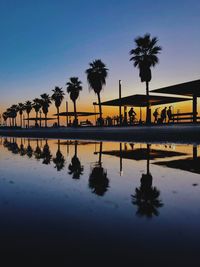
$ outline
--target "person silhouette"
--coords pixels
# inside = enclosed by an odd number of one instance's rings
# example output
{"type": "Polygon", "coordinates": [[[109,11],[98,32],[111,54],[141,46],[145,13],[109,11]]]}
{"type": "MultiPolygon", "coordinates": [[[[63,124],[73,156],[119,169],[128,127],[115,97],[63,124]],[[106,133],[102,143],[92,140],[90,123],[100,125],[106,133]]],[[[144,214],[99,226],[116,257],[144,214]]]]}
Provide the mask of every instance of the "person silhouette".
{"type": "Polygon", "coordinates": [[[166,106],[163,110],[162,108],[161,114],[161,118],[162,122],[166,122],[167,112],[167,108],[166,106]]]}
{"type": "Polygon", "coordinates": [[[133,123],[135,119],[136,113],[133,108],[133,106],[129,111],[128,113],[129,115],[130,124],[132,124],[133,123]]]}
{"type": "Polygon", "coordinates": [[[171,107],[170,105],[167,111],[168,120],[168,124],[172,118],[172,112],[171,107]]]}
{"type": "Polygon", "coordinates": [[[154,123],[157,123],[158,119],[158,114],[159,116],[158,109],[160,108],[156,108],[153,114],[154,118],[154,123]]]}

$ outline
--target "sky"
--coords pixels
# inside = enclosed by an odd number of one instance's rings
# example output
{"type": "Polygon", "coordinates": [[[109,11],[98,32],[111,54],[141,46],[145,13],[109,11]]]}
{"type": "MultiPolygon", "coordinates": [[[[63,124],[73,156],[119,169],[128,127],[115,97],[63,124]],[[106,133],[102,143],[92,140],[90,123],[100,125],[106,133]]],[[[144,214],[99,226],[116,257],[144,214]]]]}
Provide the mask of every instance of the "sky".
{"type": "MultiPolygon", "coordinates": [[[[152,71],[152,80],[150,84],[150,89],[155,89],[159,87],[192,80],[200,78],[200,33],[199,29],[200,21],[200,1],[196,0],[152,1],[140,0],[40,0],[0,0],[0,34],[1,38],[0,47],[0,114],[11,105],[38,97],[43,93],[51,94],[51,90],[56,86],[62,86],[66,93],[66,83],[70,77],[77,76],[83,83],[83,89],[77,104],[78,111],[86,111],[93,110],[92,103],[97,100],[94,92],[89,92],[85,72],[89,63],[95,59],[101,59],[109,69],[109,74],[106,86],[102,93],[102,101],[118,97],[118,79],[122,80],[122,96],[138,93],[145,93],[145,84],[140,82],[138,69],[134,68],[130,60],[129,52],[134,46],[134,38],[149,33],[153,36],[157,36],[163,49],[159,57],[160,62],[152,71]]],[[[51,113],[55,113],[55,109],[52,105],[51,113]]],[[[69,99],[67,93],[65,99],[69,99]]],[[[64,102],[61,109],[64,110],[64,102]]],[[[69,108],[72,109],[72,103],[69,108]]]]}

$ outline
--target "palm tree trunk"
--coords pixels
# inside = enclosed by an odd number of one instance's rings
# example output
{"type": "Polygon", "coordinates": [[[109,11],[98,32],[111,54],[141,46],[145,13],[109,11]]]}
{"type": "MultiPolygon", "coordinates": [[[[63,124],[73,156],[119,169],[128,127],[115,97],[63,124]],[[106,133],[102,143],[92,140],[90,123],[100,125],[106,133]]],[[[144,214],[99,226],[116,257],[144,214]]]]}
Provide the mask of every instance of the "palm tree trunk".
{"type": "Polygon", "coordinates": [[[22,129],[22,114],[20,114],[20,125],[22,129]]]}
{"type": "Polygon", "coordinates": [[[28,118],[28,129],[29,127],[29,113],[27,114],[28,118]]]}
{"type": "Polygon", "coordinates": [[[36,112],[36,126],[38,122],[38,112],[36,112]]]}
{"type": "Polygon", "coordinates": [[[60,126],[60,122],[59,111],[59,107],[57,107],[57,115],[58,127],[60,126]]]}
{"type": "Polygon", "coordinates": [[[47,127],[47,113],[45,113],[45,127],[47,127]]]}
{"type": "Polygon", "coordinates": [[[151,123],[151,119],[150,108],[149,93],[149,83],[150,82],[146,81],[146,93],[147,101],[146,116],[146,123],[149,124],[151,123]]]}
{"type": "Polygon", "coordinates": [[[101,102],[100,93],[97,94],[98,98],[99,112],[100,114],[99,115],[102,120],[102,109],[101,102]]]}
{"type": "Polygon", "coordinates": [[[76,105],[76,101],[73,101],[74,105],[74,118],[75,122],[74,120],[74,124],[76,127],[78,123],[77,122],[77,116],[76,105]]]}
{"type": "Polygon", "coordinates": [[[101,103],[100,93],[97,94],[98,98],[99,111],[100,115],[99,113],[100,122],[100,126],[104,125],[103,124],[102,112],[102,108],[101,103]]]}

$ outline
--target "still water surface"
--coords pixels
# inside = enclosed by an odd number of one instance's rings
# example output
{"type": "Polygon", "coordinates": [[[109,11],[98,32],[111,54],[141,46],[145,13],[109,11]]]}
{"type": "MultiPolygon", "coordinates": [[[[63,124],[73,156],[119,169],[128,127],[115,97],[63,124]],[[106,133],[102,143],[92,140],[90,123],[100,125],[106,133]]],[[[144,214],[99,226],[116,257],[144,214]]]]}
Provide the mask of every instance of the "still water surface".
{"type": "Polygon", "coordinates": [[[15,138],[0,138],[0,234],[1,254],[7,257],[29,258],[29,262],[40,263],[41,258],[63,263],[70,263],[70,267],[79,262],[105,266],[135,266],[139,263],[140,267],[146,264],[157,266],[199,266],[200,214],[200,160],[198,156],[198,146],[194,145],[144,144],[109,142],[96,142],[65,140],[50,140],[15,138]]]}

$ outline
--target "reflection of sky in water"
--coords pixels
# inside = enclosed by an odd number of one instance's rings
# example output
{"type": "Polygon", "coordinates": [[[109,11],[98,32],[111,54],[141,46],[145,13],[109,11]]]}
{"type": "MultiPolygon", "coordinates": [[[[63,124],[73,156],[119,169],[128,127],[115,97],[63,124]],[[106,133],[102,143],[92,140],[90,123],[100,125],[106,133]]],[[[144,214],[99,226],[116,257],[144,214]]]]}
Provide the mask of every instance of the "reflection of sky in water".
{"type": "Polygon", "coordinates": [[[3,219],[0,223],[3,240],[11,240],[17,237],[22,230],[33,238],[25,241],[31,244],[32,239],[36,243],[46,244],[47,239],[54,236],[54,244],[60,245],[60,237],[64,245],[67,240],[74,244],[92,244],[94,255],[105,238],[104,250],[109,246],[116,252],[122,249],[128,258],[137,246],[137,254],[147,250],[153,253],[153,249],[162,254],[166,250],[175,252],[177,258],[181,255],[181,251],[188,250],[184,260],[195,255],[199,238],[200,210],[200,179],[199,174],[155,164],[159,162],[192,158],[194,150],[192,145],[151,145],[148,153],[146,144],[121,144],[121,153],[119,143],[102,142],[90,143],[52,140],[48,140],[49,150],[52,156],[49,165],[43,164],[44,156],[37,160],[33,151],[31,159],[26,155],[20,156],[19,147],[23,144],[25,152],[29,144],[34,152],[37,146],[42,150],[46,144],[46,140],[29,140],[8,138],[5,144],[6,139],[2,138],[0,148],[0,214],[3,219]],[[135,193],[136,188],[140,188],[142,174],[147,174],[148,170],[147,161],[148,156],[150,160],[149,171],[152,177],[152,187],[156,187],[160,192],[159,198],[163,205],[157,208],[158,216],[153,215],[150,220],[145,216],[136,216],[138,207],[132,203],[132,197],[135,193]],[[90,181],[91,171],[95,167],[100,169],[95,175],[102,176],[102,167],[107,180],[102,183],[95,180],[90,181]],[[73,179],[73,173],[74,169],[79,172],[79,179],[73,179]],[[97,191],[103,192],[101,196],[94,193],[95,185],[97,191]],[[149,239],[153,241],[150,248],[148,243],[149,239]],[[54,165],[59,163],[60,171],[54,165]],[[55,161],[58,148],[60,153],[55,161]],[[11,144],[17,143],[18,149],[11,144]],[[44,240],[40,238],[46,233],[44,240]],[[74,167],[69,169],[70,163],[74,167]]]}

